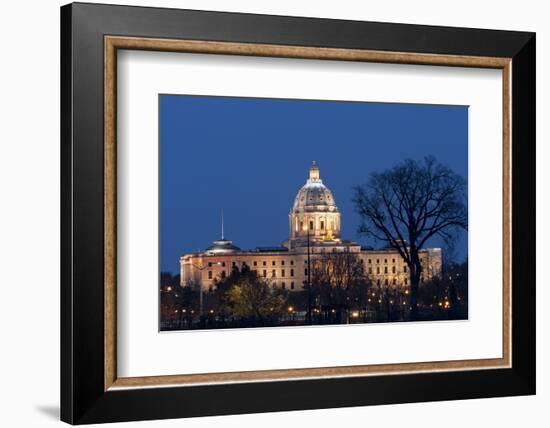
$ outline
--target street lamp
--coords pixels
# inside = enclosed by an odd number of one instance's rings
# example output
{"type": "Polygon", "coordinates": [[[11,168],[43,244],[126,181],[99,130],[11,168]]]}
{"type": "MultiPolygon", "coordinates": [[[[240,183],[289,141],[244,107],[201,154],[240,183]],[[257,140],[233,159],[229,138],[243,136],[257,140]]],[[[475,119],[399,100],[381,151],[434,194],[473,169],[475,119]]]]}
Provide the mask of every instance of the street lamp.
{"type": "Polygon", "coordinates": [[[311,261],[310,238],[310,228],[308,224],[307,229],[307,264],[308,268],[307,270],[308,276],[307,274],[308,288],[308,313],[309,323],[313,325],[312,315],[311,310],[312,312],[312,303],[311,280],[311,261]]]}
{"type": "MultiPolygon", "coordinates": [[[[202,275],[202,271],[208,266],[206,265],[195,265],[194,263],[190,263],[193,267],[199,270],[200,281],[199,282],[199,315],[201,320],[202,320],[203,314],[203,292],[202,275]]],[[[215,265],[222,265],[222,263],[220,262],[216,262],[215,265]]]]}

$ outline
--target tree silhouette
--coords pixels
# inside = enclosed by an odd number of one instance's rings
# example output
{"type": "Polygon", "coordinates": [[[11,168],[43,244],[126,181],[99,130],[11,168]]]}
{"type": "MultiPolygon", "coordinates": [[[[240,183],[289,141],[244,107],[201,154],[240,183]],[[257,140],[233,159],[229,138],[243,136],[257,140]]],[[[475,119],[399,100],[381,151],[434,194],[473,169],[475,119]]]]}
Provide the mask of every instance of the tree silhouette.
{"type": "Polygon", "coordinates": [[[457,239],[459,229],[467,230],[466,180],[447,167],[437,162],[434,157],[426,157],[422,162],[409,159],[382,173],[373,173],[366,184],[354,188],[354,201],[356,209],[361,218],[359,233],[384,242],[399,252],[409,268],[411,320],[417,319],[417,296],[422,270],[422,266],[419,256],[419,251],[431,237],[440,236],[449,246],[457,239]]]}
{"type": "Polygon", "coordinates": [[[342,319],[342,311],[348,311],[351,306],[356,306],[360,300],[357,295],[357,290],[367,290],[368,286],[364,273],[363,263],[356,253],[352,253],[348,251],[339,251],[335,252],[328,252],[314,258],[312,262],[312,290],[315,300],[320,308],[333,309],[337,310],[337,316],[339,323],[342,319]]]}

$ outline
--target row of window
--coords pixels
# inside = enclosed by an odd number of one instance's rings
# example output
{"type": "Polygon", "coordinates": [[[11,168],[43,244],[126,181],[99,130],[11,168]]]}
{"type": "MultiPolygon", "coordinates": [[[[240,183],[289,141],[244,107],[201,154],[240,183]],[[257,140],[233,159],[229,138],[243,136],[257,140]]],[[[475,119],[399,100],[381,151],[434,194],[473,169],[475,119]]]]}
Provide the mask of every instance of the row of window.
{"type": "MultiPolygon", "coordinates": [[[[372,264],[372,259],[369,258],[368,260],[368,264],[372,264]]],[[[392,263],[396,264],[396,259],[394,258],[392,258],[392,263]]],[[[389,259],[385,258],[384,261],[385,264],[387,264],[389,259]]],[[[378,264],[380,263],[380,259],[376,259],[376,264],[378,264]]],[[[423,258],[420,258],[420,262],[423,263],[423,258]]]]}
{"type": "MultiPolygon", "coordinates": [[[[286,272],[285,269],[282,269],[281,272],[281,277],[285,277],[286,276],[286,272]]],[[[276,277],[276,271],[274,268],[271,272],[271,277],[276,277]]],[[[264,278],[267,277],[267,270],[263,270],[262,274],[264,278]]],[[[294,269],[290,269],[290,276],[293,277],[294,275],[294,269]]]]}
{"type": "MultiPolygon", "coordinates": [[[[208,279],[213,279],[213,272],[212,270],[208,270],[208,279]]],[[[294,277],[295,273],[294,274],[294,269],[290,269],[289,271],[289,275],[290,277],[294,277]]],[[[222,270],[220,273],[221,278],[225,278],[226,276],[226,271],[222,270]]],[[[281,269],[281,277],[285,277],[286,275],[286,271],[285,269],[281,269]]],[[[261,275],[265,278],[267,278],[267,270],[263,270],[261,275]]],[[[271,272],[271,277],[276,277],[276,271],[274,268],[271,272]]],[[[306,276],[307,274],[307,268],[306,270],[306,276]]],[[[255,270],[252,271],[256,272],[255,270]]]]}
{"type": "MultiPolygon", "coordinates": [[[[305,225],[303,221],[297,222],[296,220],[295,225],[295,231],[298,232],[299,230],[303,230],[302,231],[306,230],[305,225]]],[[[321,230],[325,230],[325,221],[320,219],[319,224],[319,229],[321,230]]],[[[315,228],[315,223],[312,219],[309,222],[309,230],[314,230],[315,228]]],[[[329,225],[329,229],[334,230],[335,230],[335,225],[334,221],[331,221],[329,225]]]]}
{"type": "MultiPolygon", "coordinates": [[[[208,267],[211,267],[219,263],[209,262],[208,263],[208,267]]],[[[226,266],[226,262],[221,262],[218,264],[224,267],[226,266]]],[[[267,261],[262,261],[262,266],[267,266],[267,261]]],[[[271,263],[272,266],[276,266],[276,262],[274,259],[271,263]]],[[[283,267],[285,264],[285,260],[281,260],[280,263],[283,267]]],[[[244,266],[247,264],[246,261],[242,261],[240,265],[244,266]]],[[[237,266],[237,262],[233,261],[231,266],[237,266]]],[[[257,266],[258,262],[257,261],[253,261],[253,266],[257,266]]],[[[294,261],[290,259],[290,265],[294,265],[294,261]]]]}
{"type": "MultiPolygon", "coordinates": [[[[208,279],[213,279],[213,271],[209,270],[208,273],[208,279]]],[[[286,270],[281,268],[281,277],[286,277],[286,270]]],[[[226,278],[226,272],[224,269],[220,274],[221,278],[226,278]]],[[[391,273],[396,275],[397,271],[395,266],[392,266],[391,273]]],[[[274,268],[271,272],[271,277],[276,277],[276,271],[274,268]]],[[[289,273],[291,277],[294,277],[294,269],[290,269],[289,273]]],[[[381,270],[380,267],[376,267],[376,274],[381,274],[381,270]]],[[[387,265],[384,268],[384,275],[389,273],[387,265]]],[[[267,276],[267,270],[263,270],[262,274],[265,279],[267,276]]],[[[368,274],[373,274],[373,270],[371,266],[368,269],[368,274]]],[[[308,276],[308,270],[306,267],[304,270],[304,275],[308,276]]],[[[407,266],[404,266],[404,273],[408,272],[407,266]]]]}
{"type": "MultiPolygon", "coordinates": [[[[207,266],[212,267],[215,263],[209,261],[207,266]]],[[[281,266],[285,266],[285,259],[280,261],[281,266]]],[[[271,265],[274,266],[277,264],[275,260],[272,260],[271,265]]],[[[267,261],[262,261],[262,266],[267,266],[267,261]]],[[[220,262],[221,266],[224,267],[226,266],[226,262],[220,262]]],[[[368,264],[372,264],[372,259],[370,258],[367,260],[368,264]]],[[[391,262],[395,264],[397,259],[393,258],[392,257],[391,262]]],[[[233,261],[231,266],[237,266],[237,262],[233,261]]],[[[253,266],[257,266],[258,262],[253,260],[253,266]]],[[[380,259],[376,259],[376,264],[380,264],[380,259]]],[[[290,265],[294,265],[294,261],[290,259],[290,265]]],[[[384,259],[384,263],[386,264],[388,263],[388,259],[384,259]]],[[[242,261],[242,266],[246,265],[246,261],[242,261]]],[[[423,263],[423,258],[420,258],[420,262],[423,263]]],[[[305,259],[304,264],[307,264],[307,261],[305,259]]],[[[332,251],[336,251],[335,247],[332,251]]],[[[405,273],[407,268],[405,265],[405,273]]],[[[387,267],[384,268],[387,270],[387,267]]],[[[392,268],[395,269],[395,267],[392,268]]],[[[362,258],[361,261],[362,263],[362,258]]],[[[371,273],[373,272],[368,272],[371,273]]]]}
{"type": "MultiPolygon", "coordinates": [[[[208,273],[208,279],[213,279],[213,271],[209,270],[208,273]]],[[[221,278],[226,278],[226,272],[225,270],[220,273],[221,278]]],[[[267,270],[263,270],[262,274],[264,278],[267,278],[267,270]]],[[[271,275],[272,278],[276,277],[276,270],[272,270],[271,275]]],[[[392,278],[392,284],[397,285],[396,278],[392,278]]],[[[285,271],[284,268],[281,272],[281,276],[285,278],[285,271]]],[[[408,279],[404,277],[404,285],[408,285],[408,279]]],[[[290,282],[290,289],[294,289],[294,282],[290,282]]],[[[293,277],[294,275],[294,271],[292,268],[290,271],[290,276],[293,277]]],[[[389,285],[389,279],[385,279],[384,282],[385,285],[389,285]]],[[[381,280],[377,278],[377,285],[380,286],[381,284],[381,280]]],[[[281,282],[282,289],[285,289],[285,282],[281,282]]],[[[307,277],[308,273],[308,269],[305,269],[304,273],[307,277]]],[[[424,279],[422,276],[421,280],[423,283],[424,279]]],[[[369,273],[371,273],[370,270],[369,268],[369,273]]]]}
{"type": "MultiPolygon", "coordinates": [[[[388,279],[385,279],[384,281],[384,285],[386,286],[390,285],[390,283],[388,279]]],[[[397,285],[397,282],[396,278],[393,278],[392,281],[392,285],[397,285]]],[[[408,285],[408,280],[406,277],[404,280],[404,285],[408,285]]],[[[381,284],[381,280],[379,279],[377,279],[377,286],[380,286],[381,284]]]]}
{"type": "MultiPolygon", "coordinates": [[[[391,272],[392,274],[396,274],[397,272],[396,266],[392,266],[391,272]]],[[[388,266],[384,266],[384,274],[388,274],[389,273],[388,268],[388,266]]],[[[381,272],[381,270],[379,266],[377,266],[376,269],[376,274],[380,274],[381,272]]],[[[373,274],[373,269],[374,268],[370,267],[368,269],[368,274],[373,274]]],[[[404,273],[408,273],[408,269],[406,265],[403,268],[404,273]]]]}

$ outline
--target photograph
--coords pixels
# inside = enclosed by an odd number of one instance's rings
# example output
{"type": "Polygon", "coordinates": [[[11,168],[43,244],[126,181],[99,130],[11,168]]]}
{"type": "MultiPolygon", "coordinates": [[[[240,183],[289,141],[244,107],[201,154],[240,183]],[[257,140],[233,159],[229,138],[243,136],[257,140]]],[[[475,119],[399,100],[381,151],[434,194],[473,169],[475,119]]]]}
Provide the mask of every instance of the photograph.
{"type": "MultiPolygon", "coordinates": [[[[60,288],[57,319],[55,360],[57,371],[32,372],[33,379],[54,372],[59,392],[42,396],[60,398],[59,419],[70,424],[152,421],[191,417],[190,422],[216,417],[242,426],[240,414],[253,419],[250,425],[331,426],[361,419],[386,424],[387,410],[368,409],[366,417],[356,414],[365,406],[406,406],[406,418],[415,426],[446,423],[452,413],[464,415],[458,425],[472,424],[480,414],[501,415],[495,423],[518,426],[517,414],[536,415],[541,399],[521,397],[538,394],[536,313],[536,190],[537,24],[518,8],[507,14],[465,7],[433,19],[434,5],[405,10],[393,7],[381,15],[379,3],[348,14],[343,9],[324,14],[318,7],[287,14],[284,9],[161,7],[76,3],[61,6],[55,51],[61,121],[46,120],[60,136],[61,150],[53,150],[56,161],[29,155],[28,144],[7,144],[26,149],[25,160],[61,167],[55,185],[59,199],[60,288]],[[517,397],[515,406],[503,405],[502,397],[517,397]],[[299,420],[301,413],[320,420],[299,420]]],[[[24,263],[16,272],[27,272],[31,255],[40,264],[53,247],[51,238],[45,251],[23,244],[24,263]]],[[[36,190],[36,168],[22,168],[32,191],[20,192],[22,202],[47,194],[36,190]]],[[[33,130],[43,146],[41,115],[26,116],[20,130],[33,130]]],[[[33,49],[34,61],[21,63],[32,72],[45,51],[33,49]]],[[[12,329],[22,344],[20,331],[32,331],[32,323],[12,329]]],[[[6,318],[11,322],[23,319],[17,313],[6,318]]],[[[14,416],[30,413],[18,408],[14,416]]]]}
{"type": "Polygon", "coordinates": [[[159,94],[159,331],[337,325],[468,320],[468,106],[295,99],[159,94]]]}

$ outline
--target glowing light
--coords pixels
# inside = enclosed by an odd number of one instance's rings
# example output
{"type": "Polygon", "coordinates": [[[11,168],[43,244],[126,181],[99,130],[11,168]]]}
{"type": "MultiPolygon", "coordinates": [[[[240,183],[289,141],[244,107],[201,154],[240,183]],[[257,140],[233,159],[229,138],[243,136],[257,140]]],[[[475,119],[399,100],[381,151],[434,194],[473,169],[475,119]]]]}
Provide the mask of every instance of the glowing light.
{"type": "Polygon", "coordinates": [[[359,316],[359,312],[357,311],[353,311],[351,315],[352,315],[353,318],[358,318],[359,316]]]}
{"type": "Polygon", "coordinates": [[[288,307],[288,312],[293,312],[294,310],[295,309],[291,306],[288,307]]]}
{"type": "Polygon", "coordinates": [[[168,292],[172,291],[172,287],[170,286],[168,286],[167,289],[167,291],[170,291],[168,292]]]}

